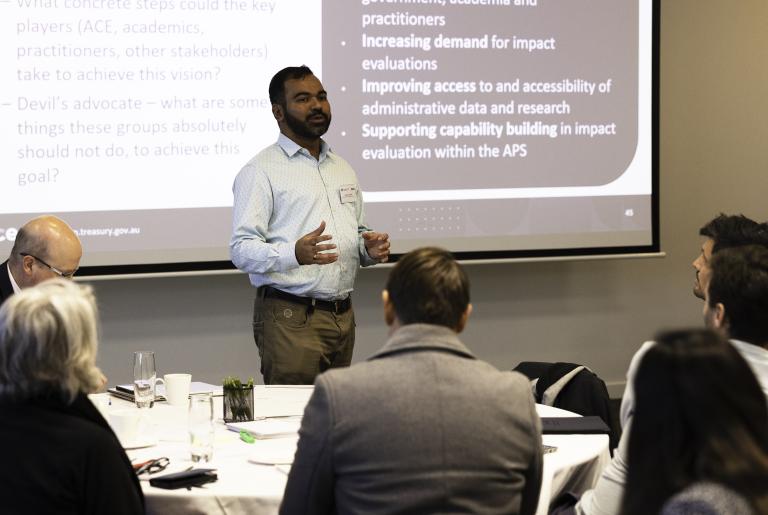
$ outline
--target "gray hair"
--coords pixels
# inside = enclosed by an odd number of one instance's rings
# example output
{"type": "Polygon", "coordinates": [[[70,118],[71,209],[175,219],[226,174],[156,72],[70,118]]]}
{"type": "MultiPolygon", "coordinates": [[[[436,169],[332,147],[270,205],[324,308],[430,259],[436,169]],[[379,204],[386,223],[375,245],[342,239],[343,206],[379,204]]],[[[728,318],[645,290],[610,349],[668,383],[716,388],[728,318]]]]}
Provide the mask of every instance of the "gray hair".
{"type": "Polygon", "coordinates": [[[9,298],[0,308],[0,398],[19,400],[24,400],[51,390],[60,392],[71,402],[79,392],[90,393],[97,390],[101,381],[101,371],[96,367],[97,341],[98,330],[96,301],[91,288],[60,279],[53,279],[23,290],[9,298]]]}

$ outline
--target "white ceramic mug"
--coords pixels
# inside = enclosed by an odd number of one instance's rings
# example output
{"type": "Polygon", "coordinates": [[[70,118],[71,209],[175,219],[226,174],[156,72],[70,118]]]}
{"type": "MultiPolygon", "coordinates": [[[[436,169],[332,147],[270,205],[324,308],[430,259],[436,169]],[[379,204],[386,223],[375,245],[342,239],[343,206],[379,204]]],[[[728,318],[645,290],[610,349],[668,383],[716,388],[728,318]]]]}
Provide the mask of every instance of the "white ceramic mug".
{"type": "Polygon", "coordinates": [[[138,408],[127,409],[112,411],[109,414],[109,418],[110,424],[123,445],[130,445],[137,440],[139,433],[139,428],[142,415],[138,408]]]}
{"type": "Polygon", "coordinates": [[[165,398],[170,405],[179,406],[187,406],[190,390],[191,378],[191,374],[179,373],[174,373],[172,374],[165,374],[162,381],[164,383],[165,391],[165,398]]]}

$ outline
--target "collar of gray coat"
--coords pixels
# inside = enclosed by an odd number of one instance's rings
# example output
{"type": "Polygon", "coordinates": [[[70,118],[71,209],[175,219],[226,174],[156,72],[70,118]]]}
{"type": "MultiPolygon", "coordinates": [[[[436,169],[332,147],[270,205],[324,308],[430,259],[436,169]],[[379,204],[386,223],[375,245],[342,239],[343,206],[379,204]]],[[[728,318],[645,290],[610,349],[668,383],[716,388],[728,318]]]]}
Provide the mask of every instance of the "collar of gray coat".
{"type": "Polygon", "coordinates": [[[368,360],[373,360],[397,353],[410,351],[433,350],[453,353],[471,359],[476,359],[472,353],[459,339],[457,333],[444,326],[428,324],[409,324],[401,327],[395,331],[381,349],[371,356],[368,360]]]}

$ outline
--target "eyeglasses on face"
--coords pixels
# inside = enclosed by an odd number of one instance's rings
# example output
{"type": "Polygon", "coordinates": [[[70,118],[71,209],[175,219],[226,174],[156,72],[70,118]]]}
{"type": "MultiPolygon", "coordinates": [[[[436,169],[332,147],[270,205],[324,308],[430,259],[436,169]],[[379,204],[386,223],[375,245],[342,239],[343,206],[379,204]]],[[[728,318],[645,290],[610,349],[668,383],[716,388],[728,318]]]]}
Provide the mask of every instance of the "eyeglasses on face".
{"type": "Polygon", "coordinates": [[[70,272],[64,272],[55,267],[52,266],[43,260],[36,256],[28,253],[20,253],[21,256],[28,256],[32,258],[49,269],[56,274],[61,277],[67,279],[72,279],[78,270],[76,269],[70,272]]]}

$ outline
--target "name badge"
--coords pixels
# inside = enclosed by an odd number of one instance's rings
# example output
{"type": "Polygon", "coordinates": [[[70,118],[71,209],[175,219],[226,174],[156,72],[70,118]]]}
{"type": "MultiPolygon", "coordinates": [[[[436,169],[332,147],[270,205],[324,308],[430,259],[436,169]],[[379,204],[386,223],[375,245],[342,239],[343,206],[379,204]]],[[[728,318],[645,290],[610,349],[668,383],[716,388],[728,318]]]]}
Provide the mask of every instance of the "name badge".
{"type": "Polygon", "coordinates": [[[357,196],[357,185],[353,184],[346,185],[342,185],[339,190],[340,198],[340,202],[343,204],[348,203],[352,203],[356,202],[357,196]]]}

